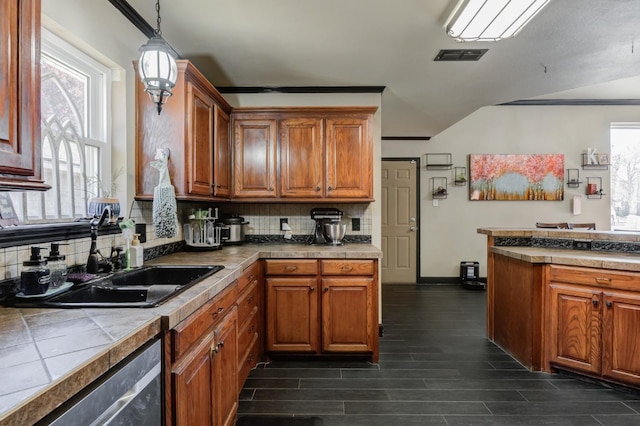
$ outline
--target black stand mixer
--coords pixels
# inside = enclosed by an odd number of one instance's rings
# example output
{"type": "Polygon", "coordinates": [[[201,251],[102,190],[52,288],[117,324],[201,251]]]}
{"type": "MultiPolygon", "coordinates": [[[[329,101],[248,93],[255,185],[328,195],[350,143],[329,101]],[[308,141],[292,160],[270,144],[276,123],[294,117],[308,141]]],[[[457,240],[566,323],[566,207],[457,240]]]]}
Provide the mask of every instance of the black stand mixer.
{"type": "Polygon", "coordinates": [[[324,225],[327,223],[337,223],[341,221],[343,212],[336,208],[313,208],[310,213],[311,219],[315,220],[314,232],[313,233],[313,238],[310,244],[313,245],[317,245],[332,244],[332,240],[326,234],[324,225]]]}

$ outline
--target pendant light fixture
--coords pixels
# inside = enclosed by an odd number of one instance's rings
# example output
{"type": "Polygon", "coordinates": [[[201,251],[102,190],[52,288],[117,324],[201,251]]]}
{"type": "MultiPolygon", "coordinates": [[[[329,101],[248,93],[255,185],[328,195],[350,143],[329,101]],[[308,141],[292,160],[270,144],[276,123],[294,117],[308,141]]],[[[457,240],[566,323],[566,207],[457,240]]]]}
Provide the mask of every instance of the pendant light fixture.
{"type": "Polygon", "coordinates": [[[140,54],[138,65],[138,69],[141,79],[145,86],[145,90],[149,95],[153,102],[157,104],[158,115],[161,112],[163,103],[172,95],[172,90],[175,85],[177,78],[177,68],[176,59],[178,55],[172,47],[162,38],[160,10],[160,1],[156,1],[157,21],[157,27],[154,31],[154,36],[146,43],[139,48],[140,54]]]}
{"type": "Polygon", "coordinates": [[[550,0],[460,0],[445,24],[447,34],[458,41],[499,41],[506,38],[514,37],[550,0]]]}

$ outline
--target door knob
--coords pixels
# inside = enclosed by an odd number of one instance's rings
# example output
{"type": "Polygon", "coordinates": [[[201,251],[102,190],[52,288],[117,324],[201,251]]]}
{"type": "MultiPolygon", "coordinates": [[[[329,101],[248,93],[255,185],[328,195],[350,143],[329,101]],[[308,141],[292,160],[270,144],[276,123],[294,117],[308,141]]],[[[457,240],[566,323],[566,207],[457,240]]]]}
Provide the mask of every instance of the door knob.
{"type": "Polygon", "coordinates": [[[418,228],[414,226],[412,226],[411,228],[410,226],[410,231],[412,232],[416,232],[418,228]]]}
{"type": "Polygon", "coordinates": [[[411,217],[410,220],[410,222],[416,222],[416,218],[415,217],[411,217]]]}

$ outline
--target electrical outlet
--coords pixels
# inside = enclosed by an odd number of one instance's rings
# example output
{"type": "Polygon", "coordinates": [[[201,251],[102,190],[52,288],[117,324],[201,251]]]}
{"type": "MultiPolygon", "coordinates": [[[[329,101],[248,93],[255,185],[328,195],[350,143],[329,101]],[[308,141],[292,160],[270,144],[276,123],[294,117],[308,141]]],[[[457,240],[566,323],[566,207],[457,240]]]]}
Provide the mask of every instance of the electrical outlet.
{"type": "Polygon", "coordinates": [[[283,224],[287,223],[288,225],[288,218],[280,218],[280,230],[283,231],[284,231],[283,226],[283,224]]]}
{"type": "Polygon", "coordinates": [[[146,224],[144,223],[136,223],[135,226],[135,232],[136,234],[140,234],[139,239],[139,240],[141,244],[146,242],[146,224]]]}
{"type": "Polygon", "coordinates": [[[592,245],[591,241],[585,240],[573,240],[573,249],[578,250],[591,250],[592,245]]]}
{"type": "Polygon", "coordinates": [[[360,225],[360,218],[352,218],[352,227],[351,225],[352,231],[359,231],[361,230],[360,225]]]}

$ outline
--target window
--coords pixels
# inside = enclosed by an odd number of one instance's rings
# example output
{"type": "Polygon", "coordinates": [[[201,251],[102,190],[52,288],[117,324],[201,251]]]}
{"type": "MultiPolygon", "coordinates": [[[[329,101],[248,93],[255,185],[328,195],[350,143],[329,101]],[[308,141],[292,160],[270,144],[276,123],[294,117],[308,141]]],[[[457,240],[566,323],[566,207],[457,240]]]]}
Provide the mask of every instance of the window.
{"type": "Polygon", "coordinates": [[[41,63],[41,118],[42,170],[43,180],[52,187],[47,192],[32,192],[12,193],[12,201],[22,223],[31,223],[74,220],[80,217],[86,217],[88,199],[98,194],[98,180],[110,174],[110,157],[110,143],[107,128],[107,113],[109,109],[111,85],[109,69],[43,28],[42,32],[41,63]]]}
{"type": "Polygon", "coordinates": [[[611,230],[640,231],[640,123],[612,123],[610,133],[611,153],[610,151],[611,173],[611,230]]]}

